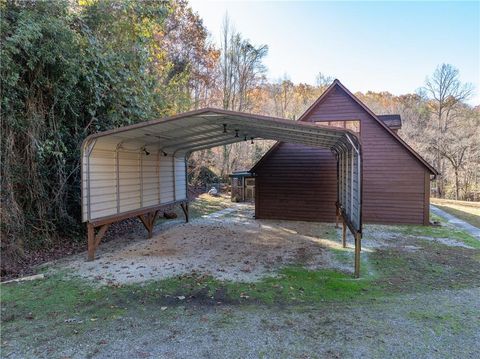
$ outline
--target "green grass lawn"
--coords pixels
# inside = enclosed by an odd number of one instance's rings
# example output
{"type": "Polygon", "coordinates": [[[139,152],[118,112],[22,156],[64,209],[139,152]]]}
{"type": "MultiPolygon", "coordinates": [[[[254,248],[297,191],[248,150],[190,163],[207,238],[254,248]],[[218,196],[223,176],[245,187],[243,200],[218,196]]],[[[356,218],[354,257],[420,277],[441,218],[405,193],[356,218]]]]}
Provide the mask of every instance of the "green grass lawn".
{"type": "MultiPolygon", "coordinates": [[[[191,219],[201,217],[221,210],[227,208],[231,205],[231,201],[229,196],[225,195],[221,195],[217,197],[206,194],[202,194],[194,200],[189,203],[189,215],[191,219]]],[[[183,218],[184,214],[179,206],[175,206],[173,210],[179,218],[183,218]]],[[[168,220],[164,218],[160,218],[156,221],[159,223],[167,221],[168,220]]]]}
{"type": "Polygon", "coordinates": [[[229,207],[231,205],[231,201],[230,196],[226,195],[221,195],[217,197],[211,196],[207,194],[202,194],[195,200],[190,203],[189,208],[190,216],[193,218],[199,217],[213,213],[229,207]]]}
{"type": "Polygon", "coordinates": [[[478,228],[480,228],[480,202],[474,202],[460,201],[432,198],[431,203],[439,208],[452,215],[457,217],[478,228]]]}
{"type": "Polygon", "coordinates": [[[95,287],[80,278],[72,278],[64,273],[51,274],[47,279],[28,282],[2,284],[2,306],[20,314],[20,318],[30,314],[34,317],[43,318],[53,315],[76,313],[84,316],[89,313],[109,316],[115,315],[125,307],[137,303],[156,303],[160,305],[178,305],[192,300],[208,304],[223,303],[232,303],[239,304],[253,301],[268,304],[277,303],[284,304],[288,303],[353,300],[360,295],[369,294],[369,296],[384,294],[381,290],[372,286],[373,277],[365,276],[359,280],[350,275],[332,270],[323,270],[311,271],[299,266],[289,266],[284,268],[275,276],[251,283],[223,281],[217,280],[210,276],[202,276],[193,274],[139,284],[95,287]]]}
{"type": "Polygon", "coordinates": [[[373,277],[356,280],[350,275],[330,270],[310,271],[300,267],[286,267],[275,277],[270,277],[255,283],[239,283],[220,281],[208,276],[189,275],[138,285],[106,286],[96,287],[81,279],[68,277],[65,273],[57,273],[42,280],[1,285],[2,330],[19,331],[31,334],[31,322],[40,323],[59,331],[71,332],[72,322],[77,331],[86,332],[95,328],[96,322],[109,323],[142,311],[151,312],[151,316],[169,321],[173,318],[162,318],[178,311],[176,308],[192,305],[218,306],[223,304],[238,305],[259,304],[280,305],[291,304],[356,301],[386,295],[383,289],[372,285],[373,277]],[[167,307],[171,310],[163,312],[167,307]]]}
{"type": "Polygon", "coordinates": [[[440,222],[441,226],[425,226],[413,225],[391,226],[393,231],[399,233],[412,237],[420,237],[443,238],[447,238],[459,241],[474,248],[480,249],[480,241],[466,232],[447,224],[443,218],[435,215],[431,217],[436,221],[440,222]]]}

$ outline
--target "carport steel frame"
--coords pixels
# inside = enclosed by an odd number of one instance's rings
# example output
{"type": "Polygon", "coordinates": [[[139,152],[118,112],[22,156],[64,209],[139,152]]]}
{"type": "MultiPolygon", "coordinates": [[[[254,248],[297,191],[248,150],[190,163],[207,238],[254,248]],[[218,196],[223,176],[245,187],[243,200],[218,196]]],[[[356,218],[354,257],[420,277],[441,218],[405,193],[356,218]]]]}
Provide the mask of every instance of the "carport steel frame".
{"type": "Polygon", "coordinates": [[[151,237],[155,221],[159,213],[175,205],[180,205],[188,222],[187,158],[192,152],[217,146],[258,139],[264,139],[296,143],[316,147],[330,148],[337,158],[337,179],[336,226],[341,219],[343,224],[342,243],[346,248],[346,227],[351,231],[355,239],[355,277],[359,277],[362,228],[362,174],[361,143],[354,133],[346,129],[340,129],[308,123],[238,112],[208,108],[184,113],[164,119],[145,122],[87,136],[82,146],[82,216],[88,227],[88,259],[93,260],[97,249],[110,224],[129,218],[138,217],[151,237]]]}

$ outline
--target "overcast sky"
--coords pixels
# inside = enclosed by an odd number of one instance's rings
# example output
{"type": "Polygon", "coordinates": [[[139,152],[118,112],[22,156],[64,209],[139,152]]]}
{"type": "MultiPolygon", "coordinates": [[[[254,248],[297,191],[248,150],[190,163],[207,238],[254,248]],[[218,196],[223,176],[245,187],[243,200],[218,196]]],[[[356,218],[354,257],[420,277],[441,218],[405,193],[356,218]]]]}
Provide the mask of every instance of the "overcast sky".
{"type": "Polygon", "coordinates": [[[269,78],[274,80],[287,75],[294,82],[314,83],[318,72],[336,77],[352,91],[388,91],[396,95],[414,92],[423,85],[426,76],[432,73],[438,64],[449,63],[460,69],[461,81],[474,83],[475,95],[469,102],[473,105],[480,105],[480,2],[319,2],[277,1],[194,1],[190,2],[192,7],[202,17],[214,40],[218,44],[223,18],[226,11],[238,31],[255,44],[268,44],[269,52],[265,62],[269,70],[269,78]]]}

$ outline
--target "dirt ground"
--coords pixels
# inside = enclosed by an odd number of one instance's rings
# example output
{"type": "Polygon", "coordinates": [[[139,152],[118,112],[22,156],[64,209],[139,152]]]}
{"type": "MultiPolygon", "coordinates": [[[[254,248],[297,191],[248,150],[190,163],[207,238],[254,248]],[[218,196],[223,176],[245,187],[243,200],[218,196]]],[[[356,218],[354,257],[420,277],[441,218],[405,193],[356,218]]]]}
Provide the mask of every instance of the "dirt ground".
{"type": "Polygon", "coordinates": [[[254,220],[254,207],[250,204],[236,204],[232,203],[231,207],[221,211],[195,219],[188,223],[178,220],[160,225],[155,228],[153,238],[146,240],[143,233],[134,233],[101,245],[97,252],[97,260],[87,263],[83,254],[59,262],[60,267],[65,268],[67,272],[101,283],[114,283],[123,284],[162,279],[195,272],[204,275],[210,275],[217,279],[250,282],[275,273],[278,268],[290,264],[301,264],[309,269],[332,268],[348,272],[352,272],[352,267],[336,259],[328,249],[340,247],[337,231],[332,224],[325,224],[291,221],[254,220]]]}
{"type": "MultiPolygon", "coordinates": [[[[220,280],[253,282],[268,276],[273,276],[282,267],[293,264],[302,266],[309,269],[334,269],[347,273],[353,273],[353,262],[349,263],[335,255],[333,250],[341,248],[341,229],[335,229],[334,224],[296,221],[254,220],[254,206],[250,204],[231,203],[229,207],[220,211],[194,219],[187,223],[180,219],[156,225],[152,239],[145,239],[145,234],[143,230],[127,234],[107,243],[101,244],[97,251],[96,260],[92,262],[86,261],[84,253],[59,261],[52,267],[90,280],[98,284],[119,284],[140,283],[152,280],[159,280],[192,273],[211,276],[220,280]]],[[[361,253],[365,256],[378,249],[393,248],[404,251],[415,251],[423,248],[403,240],[404,236],[400,233],[393,233],[388,227],[371,225],[365,227],[361,253]]],[[[424,236],[418,238],[443,244],[450,247],[472,248],[462,242],[451,238],[435,238],[424,236]]],[[[353,253],[353,237],[348,233],[347,242],[349,251],[353,253]]]]}

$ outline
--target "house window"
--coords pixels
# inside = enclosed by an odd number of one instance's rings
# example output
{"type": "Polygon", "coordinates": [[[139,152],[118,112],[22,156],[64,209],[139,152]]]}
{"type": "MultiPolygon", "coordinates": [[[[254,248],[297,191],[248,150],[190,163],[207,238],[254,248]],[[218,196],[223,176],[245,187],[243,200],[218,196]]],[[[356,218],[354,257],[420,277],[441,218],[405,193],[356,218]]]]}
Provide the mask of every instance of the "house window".
{"type": "Polygon", "coordinates": [[[345,128],[350,130],[355,133],[359,134],[360,132],[360,121],[356,120],[352,121],[345,121],[345,128]]]}
{"type": "Polygon", "coordinates": [[[359,134],[360,132],[360,121],[358,120],[340,120],[338,121],[317,121],[316,123],[320,125],[324,125],[338,128],[342,128],[350,130],[355,133],[359,134]]]}

